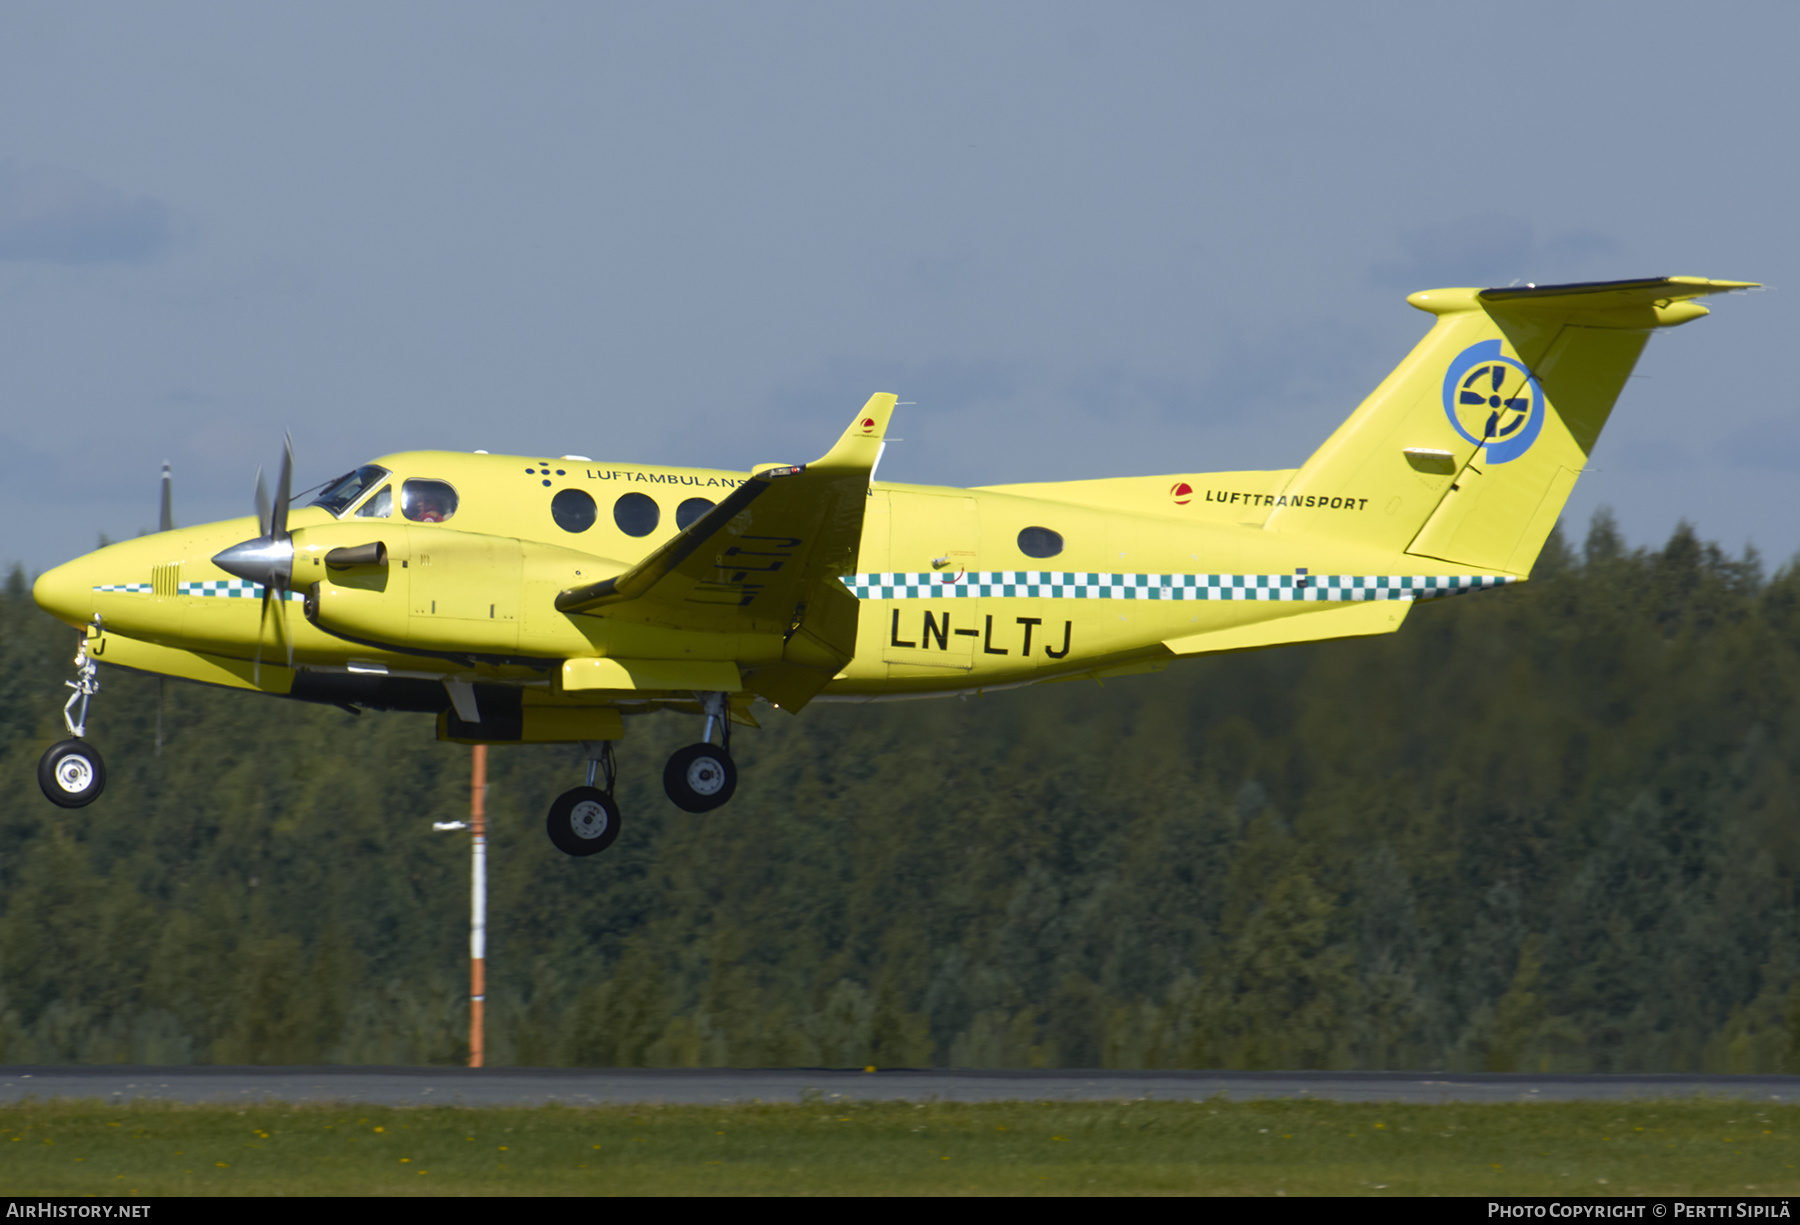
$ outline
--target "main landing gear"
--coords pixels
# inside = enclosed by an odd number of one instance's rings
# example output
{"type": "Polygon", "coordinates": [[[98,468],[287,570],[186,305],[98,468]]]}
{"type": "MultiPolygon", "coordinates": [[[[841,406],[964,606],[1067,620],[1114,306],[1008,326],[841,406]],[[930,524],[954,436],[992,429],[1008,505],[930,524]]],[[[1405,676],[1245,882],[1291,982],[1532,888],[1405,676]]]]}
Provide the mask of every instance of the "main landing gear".
{"type": "Polygon", "coordinates": [[[105,769],[100,754],[83,740],[89,702],[100,689],[97,664],[87,654],[85,637],[80,644],[74,661],[78,670],[78,680],[64,683],[74,691],[64,708],[64,718],[71,737],[52,746],[39,761],[38,780],[46,798],[66,809],[83,807],[99,797],[105,786],[105,769]]]}
{"type": "Polygon", "coordinates": [[[605,850],[617,839],[621,825],[620,810],[612,794],[617,777],[612,741],[582,742],[588,754],[587,783],[562,794],[551,806],[547,823],[548,837],[558,849],[571,856],[584,857],[605,850]],[[604,790],[594,786],[598,774],[604,772],[604,790]]]}
{"type": "Polygon", "coordinates": [[[737,769],[729,753],[730,727],[726,694],[710,692],[699,695],[707,717],[702,742],[684,747],[671,756],[664,770],[664,789],[673,803],[689,813],[703,813],[724,805],[733,795],[737,780],[737,769]],[[720,729],[721,745],[712,744],[715,728],[720,729]]]}
{"type": "MultiPolygon", "coordinates": [[[[551,843],[566,854],[580,858],[603,851],[617,840],[621,825],[620,811],[614,796],[616,768],[612,741],[583,742],[588,758],[586,784],[563,793],[551,806],[546,826],[551,843]]],[[[686,746],[671,755],[664,772],[664,787],[671,801],[687,812],[702,813],[721,807],[734,795],[738,772],[729,752],[730,728],[727,694],[698,693],[706,718],[702,742],[686,746]],[[712,743],[716,733],[722,743],[712,743]]]]}

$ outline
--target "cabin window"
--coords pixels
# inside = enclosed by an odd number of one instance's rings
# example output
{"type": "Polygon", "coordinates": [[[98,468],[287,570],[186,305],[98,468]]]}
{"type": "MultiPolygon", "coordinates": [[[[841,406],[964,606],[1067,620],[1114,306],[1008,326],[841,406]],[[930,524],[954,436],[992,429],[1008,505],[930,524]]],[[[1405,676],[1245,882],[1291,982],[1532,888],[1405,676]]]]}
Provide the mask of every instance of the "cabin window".
{"type": "Polygon", "coordinates": [[[654,499],[642,493],[628,492],[617,499],[614,508],[614,519],[619,529],[628,535],[636,537],[646,536],[655,531],[660,521],[660,508],[654,499]]]}
{"type": "Polygon", "coordinates": [[[323,507],[334,516],[340,516],[366,491],[388,475],[388,470],[372,465],[366,465],[328,483],[325,489],[310,505],[323,507]]]}
{"type": "Polygon", "coordinates": [[[373,496],[366,500],[356,512],[356,517],[371,518],[390,518],[392,510],[392,484],[384,486],[373,496]]]}
{"type": "Polygon", "coordinates": [[[453,488],[446,482],[428,479],[409,479],[403,484],[401,500],[402,514],[407,520],[426,523],[446,522],[457,512],[459,499],[453,488]]]}
{"type": "Polygon", "coordinates": [[[1050,529],[1038,526],[1030,526],[1021,530],[1018,536],[1018,546],[1021,552],[1030,558],[1045,559],[1057,556],[1063,551],[1064,541],[1060,534],[1050,529]]]}
{"type": "Polygon", "coordinates": [[[584,532],[592,526],[597,516],[597,507],[594,498],[583,490],[567,488],[557,493],[551,501],[551,513],[554,521],[562,530],[572,533],[584,532]]]}
{"type": "Polygon", "coordinates": [[[676,522],[679,530],[683,530],[699,519],[716,504],[712,500],[700,497],[692,497],[681,502],[676,511],[676,522]]]}

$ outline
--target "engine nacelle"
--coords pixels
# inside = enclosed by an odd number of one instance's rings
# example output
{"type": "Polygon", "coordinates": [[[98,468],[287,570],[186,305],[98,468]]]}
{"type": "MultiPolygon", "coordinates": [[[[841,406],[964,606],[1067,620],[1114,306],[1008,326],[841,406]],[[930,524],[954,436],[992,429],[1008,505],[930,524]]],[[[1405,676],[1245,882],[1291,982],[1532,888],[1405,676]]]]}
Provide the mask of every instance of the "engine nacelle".
{"type": "Polygon", "coordinates": [[[620,565],[572,550],[439,526],[392,524],[337,524],[295,532],[294,586],[305,593],[305,616],[322,630],[352,639],[396,648],[478,655],[560,655],[583,649],[586,640],[553,605],[556,590],[622,570],[620,565]]]}

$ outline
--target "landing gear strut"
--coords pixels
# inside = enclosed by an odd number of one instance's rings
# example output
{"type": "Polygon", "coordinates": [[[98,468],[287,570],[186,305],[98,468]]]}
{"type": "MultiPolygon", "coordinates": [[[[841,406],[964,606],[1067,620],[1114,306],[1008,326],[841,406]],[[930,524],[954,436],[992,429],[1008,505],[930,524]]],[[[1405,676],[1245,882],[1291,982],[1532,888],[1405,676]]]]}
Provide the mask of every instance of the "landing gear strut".
{"type": "Polygon", "coordinates": [[[548,816],[547,829],[550,840],[558,849],[571,856],[584,857],[605,850],[617,839],[621,826],[620,812],[612,793],[616,778],[616,768],[611,741],[582,742],[588,754],[587,783],[562,794],[552,805],[548,816]],[[594,784],[603,772],[605,789],[597,788],[594,784]]]}
{"type": "Polygon", "coordinates": [[[721,807],[733,796],[737,780],[737,769],[729,753],[730,727],[727,697],[722,692],[699,693],[706,720],[702,742],[684,747],[671,756],[664,771],[665,791],[672,802],[690,813],[702,813],[721,807]],[[723,743],[715,746],[712,742],[716,728],[723,743]]]}
{"type": "Polygon", "coordinates": [[[66,808],[81,808],[99,797],[105,786],[104,764],[99,753],[83,740],[90,699],[100,690],[97,664],[88,656],[85,636],[79,644],[75,661],[78,680],[64,683],[74,691],[65,706],[64,718],[71,737],[52,746],[40,759],[38,773],[40,788],[53,803],[66,808]]]}

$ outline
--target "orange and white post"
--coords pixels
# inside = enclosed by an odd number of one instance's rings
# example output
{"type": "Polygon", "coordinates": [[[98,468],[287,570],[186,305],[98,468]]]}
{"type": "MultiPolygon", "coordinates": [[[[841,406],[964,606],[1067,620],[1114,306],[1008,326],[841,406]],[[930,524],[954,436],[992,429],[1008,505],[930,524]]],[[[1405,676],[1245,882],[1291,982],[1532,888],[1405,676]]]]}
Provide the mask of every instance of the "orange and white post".
{"type": "Polygon", "coordinates": [[[471,808],[472,870],[471,930],[470,934],[471,972],[469,1067],[482,1068],[484,1051],[486,842],[485,815],[487,747],[484,743],[473,746],[473,768],[471,808]]]}

